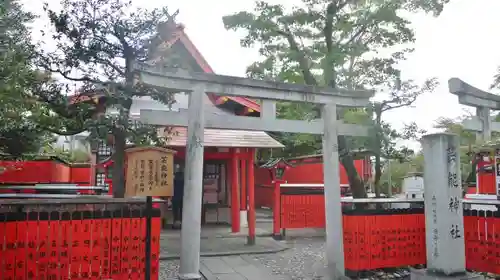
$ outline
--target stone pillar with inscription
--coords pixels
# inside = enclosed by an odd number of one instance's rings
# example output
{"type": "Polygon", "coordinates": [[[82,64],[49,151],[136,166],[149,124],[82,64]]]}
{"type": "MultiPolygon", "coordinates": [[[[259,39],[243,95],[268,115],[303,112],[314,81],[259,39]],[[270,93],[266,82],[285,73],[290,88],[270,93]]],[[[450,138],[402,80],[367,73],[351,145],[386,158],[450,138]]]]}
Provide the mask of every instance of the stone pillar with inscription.
{"type": "Polygon", "coordinates": [[[459,147],[459,137],[453,134],[439,133],[426,135],[422,139],[422,145],[424,157],[424,183],[425,205],[426,242],[427,270],[413,270],[410,279],[482,279],[481,276],[467,273],[465,267],[465,252],[462,195],[459,147]]]}

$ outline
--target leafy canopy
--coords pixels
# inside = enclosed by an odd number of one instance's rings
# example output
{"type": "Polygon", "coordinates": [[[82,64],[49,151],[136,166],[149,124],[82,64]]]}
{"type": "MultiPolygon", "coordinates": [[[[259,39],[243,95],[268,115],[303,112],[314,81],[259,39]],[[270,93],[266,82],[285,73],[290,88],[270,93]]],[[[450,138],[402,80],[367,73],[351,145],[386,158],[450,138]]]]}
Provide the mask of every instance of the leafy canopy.
{"type": "Polygon", "coordinates": [[[173,103],[172,94],[137,82],[134,75],[134,63],[148,61],[156,55],[161,54],[161,48],[170,33],[174,18],[168,14],[167,8],[149,10],[133,8],[130,1],[114,0],[61,0],[62,9],[57,11],[46,5],[45,10],[50,19],[53,34],[45,34],[57,45],[54,51],[40,50],[37,62],[38,66],[60,78],[54,90],[37,93],[39,99],[50,105],[51,110],[59,116],[59,121],[51,123],[52,129],[60,134],[73,134],[83,131],[90,131],[93,137],[101,139],[112,133],[114,140],[114,151],[113,188],[115,196],[120,197],[124,196],[124,151],[127,143],[138,144],[164,144],[163,132],[159,134],[156,127],[130,120],[130,111],[134,98],[151,98],[167,105],[173,103]],[[100,95],[102,103],[97,104],[90,102],[70,103],[66,95],[69,90],[66,82],[77,83],[82,86],[77,96],[100,95]],[[107,109],[108,113],[95,115],[96,111],[103,112],[107,109]]]}
{"type": "MultiPolygon", "coordinates": [[[[223,22],[228,30],[243,31],[245,35],[241,40],[242,47],[257,47],[262,58],[248,67],[247,72],[250,77],[294,83],[303,83],[311,85],[327,85],[334,88],[340,87],[350,89],[393,89],[400,73],[397,69],[397,63],[405,59],[412,49],[406,47],[415,41],[415,33],[408,20],[402,15],[417,12],[424,12],[439,16],[448,0],[377,0],[373,1],[325,0],[302,0],[300,5],[292,7],[271,4],[264,1],[256,1],[253,12],[243,11],[224,17],[223,22]]],[[[353,140],[341,136],[338,140],[342,163],[346,170],[355,197],[365,196],[364,188],[353,163],[353,157],[350,152],[353,140]]],[[[287,146],[288,154],[296,146],[300,146],[303,152],[319,149],[319,138],[315,136],[291,135],[281,135],[280,140],[293,146],[287,146]]],[[[296,118],[303,119],[317,117],[320,109],[309,104],[296,106],[284,103],[278,110],[282,115],[292,115],[296,118]]],[[[391,107],[403,107],[413,103],[421,90],[413,87],[414,83],[408,83],[408,88],[387,100],[391,107]]],[[[340,114],[345,117],[345,110],[340,114]]],[[[374,128],[380,132],[384,129],[374,128]]]]}
{"type": "Polygon", "coordinates": [[[0,152],[10,158],[19,158],[26,154],[38,153],[41,147],[54,140],[53,136],[42,128],[43,126],[37,116],[43,109],[42,104],[37,103],[32,94],[44,86],[44,81],[34,69],[32,63],[34,49],[31,43],[30,31],[27,25],[35,18],[33,14],[25,12],[18,1],[1,1],[0,6],[0,152]]]}

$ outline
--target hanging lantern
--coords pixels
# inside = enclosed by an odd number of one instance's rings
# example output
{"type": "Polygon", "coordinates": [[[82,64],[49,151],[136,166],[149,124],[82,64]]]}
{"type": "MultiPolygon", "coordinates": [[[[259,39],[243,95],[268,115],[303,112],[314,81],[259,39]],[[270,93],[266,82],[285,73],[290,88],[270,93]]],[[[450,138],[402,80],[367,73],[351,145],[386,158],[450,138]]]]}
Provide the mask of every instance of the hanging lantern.
{"type": "Polygon", "coordinates": [[[290,163],[285,160],[281,158],[276,158],[278,159],[271,159],[260,167],[260,168],[264,168],[269,170],[271,176],[271,180],[279,179],[279,180],[283,179],[286,169],[287,171],[290,167],[294,167],[290,163]]]}

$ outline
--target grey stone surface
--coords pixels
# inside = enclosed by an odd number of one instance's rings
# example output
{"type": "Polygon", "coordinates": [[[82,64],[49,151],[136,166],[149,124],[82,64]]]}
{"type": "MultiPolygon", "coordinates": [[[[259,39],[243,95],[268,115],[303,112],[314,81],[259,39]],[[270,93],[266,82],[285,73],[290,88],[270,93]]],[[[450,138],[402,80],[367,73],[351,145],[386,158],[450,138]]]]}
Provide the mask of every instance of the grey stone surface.
{"type": "Polygon", "coordinates": [[[451,276],[447,276],[433,273],[428,271],[424,269],[416,270],[412,269],[410,279],[413,280],[483,280],[484,278],[482,275],[470,273],[466,273],[458,275],[451,276]]]}
{"type": "MultiPolygon", "coordinates": [[[[272,274],[271,278],[267,278],[260,276],[260,280],[329,280],[326,276],[325,270],[326,264],[324,257],[325,250],[324,245],[325,241],[324,238],[299,238],[286,241],[291,249],[276,253],[270,254],[248,255],[220,257],[225,262],[233,267],[242,266],[248,263],[260,270],[266,271],[272,274]]],[[[409,279],[410,272],[409,269],[401,268],[403,269],[381,270],[376,270],[364,273],[357,279],[409,279]]],[[[176,275],[178,268],[178,260],[169,260],[167,261],[161,261],[161,266],[164,270],[160,272],[162,276],[161,280],[177,280],[176,275]]],[[[240,279],[238,278],[229,278],[231,276],[236,277],[234,273],[229,273],[222,276],[230,279],[240,279]]],[[[208,270],[202,261],[201,269],[202,273],[208,270]]],[[[212,279],[208,278],[205,280],[219,280],[212,275],[212,279]]],[[[245,269],[237,269],[243,273],[245,269]]],[[[203,261],[208,258],[202,258],[203,261]]],[[[239,272],[238,275],[242,276],[239,272]]]]}
{"type": "Polygon", "coordinates": [[[272,271],[263,266],[258,262],[256,262],[252,259],[245,256],[231,256],[229,257],[222,257],[202,258],[202,275],[208,280],[234,280],[261,280],[265,279],[274,280],[281,279],[271,273],[272,271]],[[225,266],[225,268],[221,268],[221,266],[225,266]]]}
{"type": "Polygon", "coordinates": [[[185,185],[183,197],[183,203],[182,218],[183,224],[181,232],[182,237],[180,240],[182,254],[180,254],[181,263],[180,268],[180,273],[183,279],[199,279],[200,247],[201,223],[201,203],[203,195],[203,177],[204,149],[203,145],[204,139],[204,104],[203,99],[206,93],[202,90],[198,89],[189,94],[189,104],[188,109],[189,113],[188,124],[187,139],[185,172],[184,177],[185,185]]]}
{"type": "MultiPolygon", "coordinates": [[[[267,253],[274,253],[288,249],[288,246],[269,237],[258,237],[256,240],[256,244],[252,246],[246,245],[247,241],[246,237],[232,237],[230,238],[209,238],[201,239],[200,247],[201,247],[201,256],[220,256],[246,254],[267,253]]],[[[160,259],[163,260],[174,259],[179,258],[181,249],[180,239],[172,238],[163,238],[160,243],[160,259]]]]}
{"type": "Polygon", "coordinates": [[[340,189],[339,158],[337,135],[338,135],[337,128],[335,124],[337,119],[337,110],[335,105],[328,104],[323,107],[322,114],[324,121],[324,134],[322,143],[323,159],[324,188],[325,206],[326,231],[329,233],[326,236],[326,245],[327,249],[326,254],[328,269],[328,277],[331,279],[339,279],[339,277],[344,275],[345,268],[344,263],[344,246],[343,242],[337,242],[343,239],[343,233],[342,214],[340,189]]]}
{"type": "Polygon", "coordinates": [[[175,280],[179,279],[177,277],[180,263],[179,260],[172,260],[170,261],[160,261],[159,276],[159,280],[175,280]]]}
{"type": "Polygon", "coordinates": [[[319,278],[325,276],[324,274],[326,266],[325,251],[325,240],[322,238],[303,238],[286,241],[291,248],[288,250],[274,254],[246,256],[260,263],[265,267],[272,270],[274,275],[282,276],[282,279],[306,280],[327,279],[325,278],[319,278]]]}
{"type": "Polygon", "coordinates": [[[248,279],[244,277],[239,274],[235,273],[231,274],[227,274],[217,275],[215,279],[218,280],[246,280],[248,279]]]}
{"type": "MultiPolygon", "coordinates": [[[[234,116],[228,117],[223,115],[219,115],[208,112],[205,113],[206,123],[205,128],[218,129],[227,129],[238,130],[242,128],[249,131],[270,131],[281,132],[298,133],[323,134],[323,121],[320,119],[308,121],[307,123],[300,123],[303,121],[280,119],[276,119],[268,122],[264,122],[259,118],[240,116],[234,116]]],[[[188,121],[188,113],[182,110],[178,112],[144,109],[140,112],[141,120],[146,123],[157,125],[186,126],[188,121]]],[[[363,136],[367,136],[367,129],[356,125],[345,123],[342,121],[336,121],[336,126],[339,134],[344,135],[363,136]]],[[[276,143],[273,147],[282,147],[281,144],[276,143]]]]}
{"type": "Polygon", "coordinates": [[[450,92],[458,96],[460,104],[476,107],[476,116],[464,121],[463,124],[466,129],[476,131],[479,139],[484,142],[490,141],[492,131],[500,131],[500,123],[491,121],[490,110],[496,110],[500,109],[500,98],[498,95],[483,91],[457,78],[451,78],[448,82],[450,92]]]}
{"type": "MultiPolygon", "coordinates": [[[[202,261],[204,265],[211,273],[216,274],[224,274],[235,273],[235,271],[232,267],[231,265],[230,265],[222,259],[217,257],[213,257],[215,258],[207,258],[202,261]]],[[[235,256],[234,258],[239,258],[239,256],[235,256]]]]}
{"type": "MultiPolygon", "coordinates": [[[[259,97],[273,98],[266,96],[266,91],[273,92],[279,92],[286,95],[280,99],[290,100],[292,93],[299,94],[310,94],[332,96],[340,96],[352,99],[358,98],[367,100],[373,96],[375,92],[372,90],[343,90],[331,88],[306,85],[302,85],[287,83],[280,83],[272,81],[268,81],[232,76],[210,74],[198,72],[189,72],[185,70],[177,68],[167,68],[149,65],[144,63],[139,63],[134,65],[135,71],[141,74],[141,78],[150,74],[163,78],[163,80],[172,80],[176,82],[170,83],[171,88],[173,84],[178,90],[185,80],[194,84],[200,83],[206,87],[213,86],[219,86],[218,90],[209,91],[214,93],[238,96],[246,96],[245,91],[256,90],[260,91],[259,97]],[[227,89],[235,86],[243,87],[245,90],[242,92],[231,91],[227,89]]],[[[161,83],[159,86],[169,87],[168,83],[161,83]]],[[[303,97],[296,101],[302,102],[307,101],[303,97]]]]}
{"type": "Polygon", "coordinates": [[[465,272],[465,258],[463,212],[461,179],[460,166],[459,139],[457,135],[444,133],[427,134],[421,140],[424,158],[424,171],[425,217],[426,239],[427,268],[448,275],[452,275],[465,272]]]}

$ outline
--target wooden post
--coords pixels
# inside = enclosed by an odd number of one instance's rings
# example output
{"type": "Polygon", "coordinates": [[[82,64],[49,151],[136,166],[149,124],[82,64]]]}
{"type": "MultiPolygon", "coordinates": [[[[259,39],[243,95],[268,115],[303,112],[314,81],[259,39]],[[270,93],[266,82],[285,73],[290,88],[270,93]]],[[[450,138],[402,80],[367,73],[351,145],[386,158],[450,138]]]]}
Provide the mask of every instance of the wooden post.
{"type": "Polygon", "coordinates": [[[275,179],[272,183],[274,184],[273,193],[273,238],[277,240],[278,240],[282,239],[281,230],[281,222],[280,209],[281,205],[280,200],[280,186],[282,182],[281,180],[277,179],[275,179]]]}
{"type": "Polygon", "coordinates": [[[240,167],[241,173],[241,193],[240,210],[245,212],[246,213],[248,207],[247,206],[247,158],[250,153],[251,155],[251,152],[245,152],[245,156],[241,158],[241,169],[240,167]]]}
{"type": "Polygon", "coordinates": [[[241,154],[243,155],[240,159],[240,195],[240,227],[244,227],[243,228],[248,226],[248,215],[247,190],[248,186],[247,177],[247,159],[250,152],[246,150],[241,154]]]}
{"type": "Polygon", "coordinates": [[[250,149],[250,157],[248,167],[248,213],[247,217],[248,221],[248,245],[255,245],[256,225],[255,201],[255,192],[254,175],[255,177],[254,170],[254,161],[255,149],[250,149]]]}
{"type": "Polygon", "coordinates": [[[239,201],[240,203],[239,197],[239,193],[238,180],[239,182],[238,173],[238,156],[235,149],[233,148],[230,162],[231,184],[231,219],[232,231],[233,233],[240,232],[240,212],[239,201]]]}

